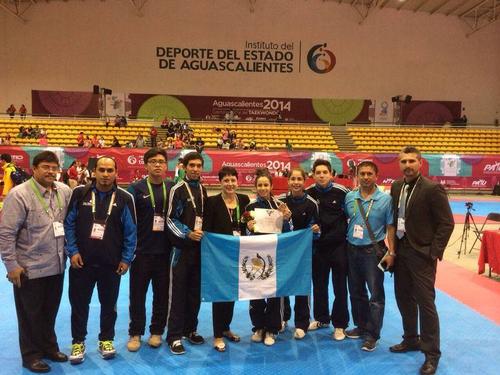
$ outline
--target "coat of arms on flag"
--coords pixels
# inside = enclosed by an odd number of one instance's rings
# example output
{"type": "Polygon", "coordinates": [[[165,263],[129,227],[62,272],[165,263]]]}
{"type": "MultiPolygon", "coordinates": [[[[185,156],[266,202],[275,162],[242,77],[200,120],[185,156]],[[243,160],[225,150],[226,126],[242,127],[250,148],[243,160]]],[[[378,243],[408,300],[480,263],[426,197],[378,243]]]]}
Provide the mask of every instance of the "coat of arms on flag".
{"type": "Polygon", "coordinates": [[[282,296],[309,295],[311,286],[312,242],[312,231],[308,229],[280,234],[272,234],[240,237],[206,232],[203,237],[201,245],[201,293],[202,301],[211,302],[246,300],[282,296]]]}

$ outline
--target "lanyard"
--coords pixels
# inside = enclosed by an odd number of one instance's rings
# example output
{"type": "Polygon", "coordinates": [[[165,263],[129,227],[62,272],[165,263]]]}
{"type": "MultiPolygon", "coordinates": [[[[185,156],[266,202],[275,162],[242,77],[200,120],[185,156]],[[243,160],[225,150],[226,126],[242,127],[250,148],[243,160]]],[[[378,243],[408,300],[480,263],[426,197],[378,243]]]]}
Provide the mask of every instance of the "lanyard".
{"type": "MultiPolygon", "coordinates": [[[[116,191],[115,193],[114,191],[111,197],[109,206],[107,212],[106,218],[104,222],[106,223],[111,213],[112,207],[115,200],[116,191]]],[[[95,192],[96,191],[92,190],[91,198],[92,206],[92,212],[94,221],[96,220],[95,217],[96,210],[95,199],[95,192]]]]}
{"type": "MultiPolygon", "coordinates": [[[[34,191],[35,195],[42,206],[44,210],[48,216],[55,220],[55,217],[53,210],[52,209],[52,214],[54,217],[51,217],[50,213],[49,208],[46,201],[43,197],[37,186],[36,187],[34,180],[32,179],[34,178],[30,179],[32,190],[34,191]]],[[[55,191],[55,194],[58,208],[61,210],[62,206],[59,195],[57,191],[55,191]]]]}
{"type": "MultiPolygon", "coordinates": [[[[195,200],[192,194],[191,189],[189,185],[190,184],[185,181],[184,182],[185,185],[191,200],[192,205],[194,209],[196,216],[197,214],[197,208],[195,200]]],[[[203,190],[200,182],[200,186],[201,206],[201,216],[203,216],[204,207],[204,203],[203,190]]]]}
{"type": "MultiPolygon", "coordinates": [[[[154,195],[151,184],[149,180],[149,178],[146,179],[148,188],[150,194],[150,198],[153,210],[155,213],[155,200],[154,195]]],[[[165,214],[166,210],[166,187],[164,182],[162,182],[163,203],[163,212],[162,210],[163,215],[165,214]]]]}
{"type": "MultiPolygon", "coordinates": [[[[239,223],[240,219],[240,212],[239,201],[237,195],[235,195],[236,203],[236,222],[239,223]]],[[[226,206],[226,207],[229,217],[231,221],[231,223],[235,223],[233,222],[233,218],[232,211],[226,206]]]]}
{"type": "MultiPolygon", "coordinates": [[[[374,200],[372,199],[370,199],[370,204],[369,202],[368,211],[367,209],[365,220],[367,221],[372,207],[373,205],[374,200]]],[[[356,215],[357,208],[357,204],[354,204],[354,212],[352,217],[353,219],[356,215]]],[[[359,198],[355,199],[361,202],[359,203],[362,204],[363,204],[363,201],[359,198]]]]}
{"type": "MultiPolygon", "coordinates": [[[[409,203],[409,202],[412,196],[416,186],[421,176],[419,176],[413,187],[413,188],[409,196],[407,196],[405,204],[407,208],[409,203]]],[[[405,189],[405,185],[410,185],[405,182],[404,181],[402,188],[400,192],[398,204],[398,212],[401,204],[401,200],[403,193],[405,189]]]]}

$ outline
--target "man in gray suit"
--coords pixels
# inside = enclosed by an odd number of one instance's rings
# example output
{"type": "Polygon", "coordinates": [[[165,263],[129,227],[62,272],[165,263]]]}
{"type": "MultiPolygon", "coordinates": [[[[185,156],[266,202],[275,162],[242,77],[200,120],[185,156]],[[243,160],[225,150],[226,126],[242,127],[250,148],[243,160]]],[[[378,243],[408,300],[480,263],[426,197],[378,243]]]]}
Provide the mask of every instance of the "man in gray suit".
{"type": "Polygon", "coordinates": [[[394,221],[397,226],[395,237],[397,255],[394,268],[396,300],[402,317],[404,334],[402,343],[390,347],[390,352],[399,353],[420,350],[425,354],[425,361],[419,372],[426,375],[435,374],[441,354],[440,347],[439,319],[435,304],[435,284],[437,260],[442,258],[446,246],[454,228],[454,220],[445,190],[442,186],[421,175],[422,160],[420,151],[416,147],[406,146],[399,155],[399,165],[404,178],[393,183],[391,190],[394,207],[394,221]],[[418,332],[418,318],[420,318],[420,338],[418,332]]]}

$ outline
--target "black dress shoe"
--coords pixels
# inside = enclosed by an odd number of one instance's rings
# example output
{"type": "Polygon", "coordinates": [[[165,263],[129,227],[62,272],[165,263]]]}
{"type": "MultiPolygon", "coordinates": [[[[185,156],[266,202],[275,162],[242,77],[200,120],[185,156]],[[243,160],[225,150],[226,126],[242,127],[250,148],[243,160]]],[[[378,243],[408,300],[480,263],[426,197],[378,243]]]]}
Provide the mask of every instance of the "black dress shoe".
{"type": "Polygon", "coordinates": [[[420,349],[420,342],[418,341],[413,343],[409,343],[409,342],[403,340],[401,343],[394,345],[389,348],[390,351],[394,353],[405,353],[411,351],[419,351],[420,349]]]}
{"type": "Polygon", "coordinates": [[[44,357],[45,358],[55,362],[64,362],[68,361],[68,359],[67,355],[61,352],[57,351],[58,352],[54,352],[46,354],[44,357]]]}
{"type": "Polygon", "coordinates": [[[51,369],[49,365],[47,363],[40,359],[36,360],[32,361],[34,362],[27,363],[23,363],[23,367],[24,367],[33,372],[38,373],[45,373],[50,371],[51,369]]]}
{"type": "Polygon", "coordinates": [[[423,375],[431,375],[435,374],[438,366],[438,361],[434,359],[428,359],[430,358],[426,359],[424,363],[420,369],[420,374],[423,375]]]}

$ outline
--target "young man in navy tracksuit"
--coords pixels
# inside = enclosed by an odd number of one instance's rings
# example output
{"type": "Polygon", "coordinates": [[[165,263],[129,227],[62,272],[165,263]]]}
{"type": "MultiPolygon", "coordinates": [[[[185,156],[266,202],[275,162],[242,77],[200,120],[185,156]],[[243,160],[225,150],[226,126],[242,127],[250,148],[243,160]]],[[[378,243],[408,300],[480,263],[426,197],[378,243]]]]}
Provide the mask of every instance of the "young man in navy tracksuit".
{"type": "Polygon", "coordinates": [[[313,163],[313,173],[316,183],[305,190],[319,205],[319,223],[321,230],[320,238],[314,242],[313,267],[312,273],[313,281],[313,295],[314,321],[309,325],[309,330],[327,327],[331,321],[334,327],[333,339],[338,340],[345,339],[345,329],[348,325],[349,317],[347,298],[347,276],[348,270],[346,240],[347,218],[343,208],[346,194],[349,190],[342,185],[332,182],[332,168],[329,161],[318,159],[313,163]],[[332,278],[335,297],[331,313],[329,309],[328,289],[330,270],[332,274],[332,278]]]}
{"type": "Polygon", "coordinates": [[[203,235],[202,228],[204,211],[207,198],[207,193],[200,181],[201,174],[203,167],[203,158],[198,152],[191,152],[185,155],[183,162],[186,172],[185,178],[175,185],[170,191],[167,215],[167,225],[171,242],[173,246],[170,258],[170,270],[169,289],[170,299],[168,307],[167,320],[168,331],[167,340],[172,354],[184,354],[185,350],[181,340],[184,336],[191,344],[199,345],[204,343],[204,338],[197,333],[198,317],[200,306],[201,271],[200,266],[200,241],[203,235]]]}
{"type": "Polygon", "coordinates": [[[157,148],[153,148],[144,153],[144,163],[148,173],[147,177],[130,185],[128,191],[133,195],[138,218],[137,223],[138,242],[135,256],[130,269],[130,300],[129,311],[130,315],[129,330],[130,339],[127,344],[127,350],[134,352],[140,349],[141,343],[141,336],[145,334],[146,316],[145,302],[149,285],[152,284],[153,297],[151,323],[149,327],[150,335],[147,343],[154,348],[161,346],[161,338],[165,330],[167,316],[168,296],[169,259],[171,247],[166,231],[165,220],[169,193],[173,183],[164,181],[163,178],[167,168],[167,151],[157,148]]]}
{"type": "Polygon", "coordinates": [[[104,359],[113,358],[116,352],[113,343],[115,332],[114,328],[117,316],[116,307],[121,276],[126,273],[133,258],[137,240],[135,207],[132,195],[125,190],[116,186],[116,162],[108,157],[100,157],[96,164],[95,175],[96,181],[89,185],[77,187],[73,192],[64,224],[66,239],[66,252],[71,262],[71,268],[69,272],[69,295],[71,306],[71,323],[73,342],[70,362],[74,364],[84,361],[89,305],[96,283],[101,306],[99,344],[99,350],[104,359]]]}

